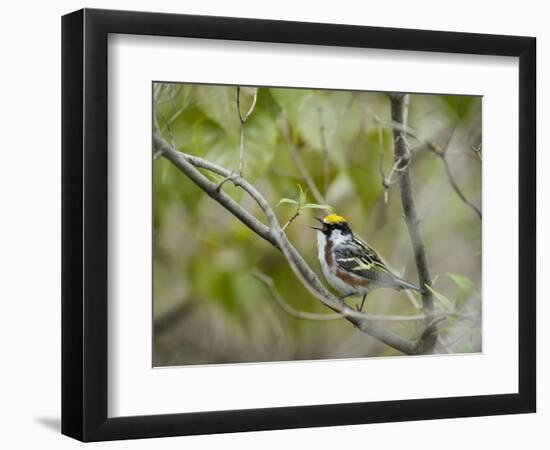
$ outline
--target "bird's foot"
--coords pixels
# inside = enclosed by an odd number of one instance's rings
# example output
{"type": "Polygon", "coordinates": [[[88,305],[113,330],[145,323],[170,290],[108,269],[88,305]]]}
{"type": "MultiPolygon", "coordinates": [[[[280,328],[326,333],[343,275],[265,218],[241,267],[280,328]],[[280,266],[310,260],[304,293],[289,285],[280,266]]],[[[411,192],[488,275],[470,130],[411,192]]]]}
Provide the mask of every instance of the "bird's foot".
{"type": "Polygon", "coordinates": [[[356,308],[358,312],[362,312],[366,297],[366,294],[364,294],[362,298],[362,299],[361,303],[356,305],[356,308]]]}
{"type": "Polygon", "coordinates": [[[346,294],[338,297],[341,302],[347,305],[345,301],[345,299],[346,299],[355,295],[356,294],[352,293],[350,294],[346,294]]]}

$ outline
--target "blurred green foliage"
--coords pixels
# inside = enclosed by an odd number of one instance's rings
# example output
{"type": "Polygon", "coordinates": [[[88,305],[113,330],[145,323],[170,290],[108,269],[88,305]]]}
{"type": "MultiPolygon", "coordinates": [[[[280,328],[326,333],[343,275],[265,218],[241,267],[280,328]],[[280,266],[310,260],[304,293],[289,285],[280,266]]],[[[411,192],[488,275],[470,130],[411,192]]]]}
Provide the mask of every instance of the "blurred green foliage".
{"type": "MultiPolygon", "coordinates": [[[[161,157],[154,160],[154,362],[155,366],[215,363],[379,356],[394,355],[398,352],[359,332],[345,320],[317,321],[298,319],[281,310],[252,272],[258,270],[272,277],[283,298],[297,310],[323,313],[330,312],[306,291],[277,250],[257,236],[194,185],[168,161],[161,157]]],[[[245,159],[244,174],[276,208],[280,223],[284,224],[296,213],[297,205],[285,198],[304,203],[316,203],[309,193],[299,197],[297,185],[307,187],[292,158],[281,127],[281,118],[287,116],[291,140],[327,203],[348,219],[354,231],[379,250],[391,266],[411,281],[417,282],[412,250],[403,218],[398,185],[390,186],[386,204],[379,165],[381,160],[387,175],[393,163],[392,131],[386,124],[390,122],[389,102],[383,93],[259,87],[255,107],[246,122],[244,132],[245,159]]],[[[434,283],[432,287],[438,307],[481,313],[481,222],[452,190],[440,160],[411,138],[413,188],[434,283]]],[[[156,120],[165,138],[181,151],[197,155],[236,171],[239,165],[240,127],[235,86],[155,83],[153,87],[156,120]]],[[[481,160],[472,149],[481,146],[481,98],[475,97],[414,94],[410,100],[409,124],[422,138],[448,147],[447,156],[454,177],[467,198],[481,208],[481,160]]],[[[449,353],[481,351],[480,316],[473,320],[450,319],[441,337],[449,353]]],[[[309,228],[317,211],[301,207],[299,215],[285,231],[313,269],[318,270],[315,232],[309,228]]],[[[378,314],[416,314],[415,303],[402,292],[380,289],[368,295],[365,311],[378,314]]],[[[255,203],[229,182],[222,189],[260,219],[264,220],[255,203]]],[[[413,340],[423,331],[419,322],[391,323],[384,325],[413,340]]],[[[251,105],[255,89],[242,87],[240,101],[243,115],[251,105]]],[[[205,172],[213,181],[221,179],[205,172]]]]}

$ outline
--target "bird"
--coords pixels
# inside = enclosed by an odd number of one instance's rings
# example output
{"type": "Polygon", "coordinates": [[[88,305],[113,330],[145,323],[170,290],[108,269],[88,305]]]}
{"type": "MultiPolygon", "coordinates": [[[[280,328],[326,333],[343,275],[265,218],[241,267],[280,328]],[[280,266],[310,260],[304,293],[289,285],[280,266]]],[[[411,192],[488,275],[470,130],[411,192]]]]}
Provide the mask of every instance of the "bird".
{"type": "Polygon", "coordinates": [[[318,257],[324,276],[332,287],[340,292],[342,302],[346,297],[362,296],[361,304],[356,306],[357,311],[362,311],[367,294],[375,288],[392,288],[398,290],[407,289],[421,291],[418,287],[395,274],[390,270],[376,251],[369,245],[353,233],[346,219],[339,215],[332,213],[321,219],[315,216],[315,219],[321,223],[321,227],[310,227],[317,230],[317,237],[318,257]]]}

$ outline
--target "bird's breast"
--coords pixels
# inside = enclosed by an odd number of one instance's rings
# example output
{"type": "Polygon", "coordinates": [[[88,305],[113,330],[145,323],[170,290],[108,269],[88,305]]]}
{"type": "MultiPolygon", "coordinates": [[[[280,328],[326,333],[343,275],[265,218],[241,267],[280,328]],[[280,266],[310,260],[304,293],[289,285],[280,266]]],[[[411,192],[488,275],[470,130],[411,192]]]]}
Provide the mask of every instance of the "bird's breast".
{"type": "Polygon", "coordinates": [[[318,231],[317,237],[318,257],[325,277],[329,278],[334,264],[333,251],[332,253],[333,247],[331,241],[327,240],[326,236],[322,232],[318,231]]]}

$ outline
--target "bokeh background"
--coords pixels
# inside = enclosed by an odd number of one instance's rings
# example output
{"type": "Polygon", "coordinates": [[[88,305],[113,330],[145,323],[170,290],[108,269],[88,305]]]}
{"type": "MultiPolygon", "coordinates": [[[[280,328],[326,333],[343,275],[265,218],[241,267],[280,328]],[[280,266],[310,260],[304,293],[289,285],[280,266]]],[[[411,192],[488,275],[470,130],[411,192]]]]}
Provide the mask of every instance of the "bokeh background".
{"type": "MultiPolygon", "coordinates": [[[[287,303],[297,310],[323,314],[331,312],[306,291],[278,251],[257,236],[199,189],[162,155],[154,160],[154,255],[153,268],[154,366],[345,358],[399,355],[397,351],[360,332],[345,320],[320,321],[297,319],[280,308],[263,285],[254,276],[255,270],[270,276],[287,303]]],[[[403,218],[398,184],[391,185],[385,195],[380,168],[381,160],[386,176],[394,163],[389,101],[384,93],[258,87],[256,104],[245,125],[245,177],[261,191],[274,208],[282,198],[298,199],[299,187],[308,188],[291,155],[288,136],[326,200],[338,213],[346,217],[357,234],[375,247],[389,264],[411,282],[418,282],[409,236],[403,218]]],[[[481,352],[481,219],[454,193],[441,160],[416,139],[410,138],[413,188],[435,290],[437,308],[452,308],[477,315],[466,320],[450,319],[440,334],[439,353],[481,352]]],[[[240,126],[236,86],[153,83],[154,115],[165,139],[181,151],[200,156],[236,171],[239,165],[240,126]]],[[[408,125],[424,140],[445,148],[450,171],[465,196],[481,210],[482,153],[481,144],[481,98],[470,96],[411,94],[408,125]]],[[[364,312],[380,314],[418,314],[420,300],[404,293],[381,288],[368,295],[364,312]]],[[[323,214],[315,210],[304,210],[286,230],[290,239],[323,280],[317,258],[313,216],[323,214]]],[[[422,331],[422,322],[387,322],[383,325],[408,338],[416,339],[422,331]]],[[[222,189],[263,221],[262,214],[254,203],[229,182],[222,189]]],[[[239,90],[243,116],[251,105],[255,88],[243,87],[239,90]]],[[[282,225],[297,211],[293,204],[282,204],[275,208],[282,225]]],[[[316,201],[308,192],[308,201],[316,201]]]]}

